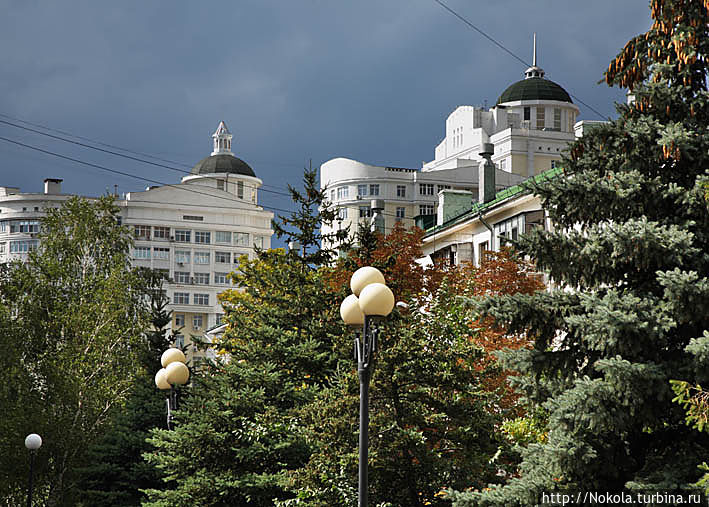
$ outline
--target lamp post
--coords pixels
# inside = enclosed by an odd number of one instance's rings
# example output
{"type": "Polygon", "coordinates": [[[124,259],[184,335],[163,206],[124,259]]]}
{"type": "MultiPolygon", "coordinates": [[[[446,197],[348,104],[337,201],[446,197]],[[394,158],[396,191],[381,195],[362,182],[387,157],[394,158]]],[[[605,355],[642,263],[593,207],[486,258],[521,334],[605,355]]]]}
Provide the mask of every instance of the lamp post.
{"type": "Polygon", "coordinates": [[[186,359],[184,354],[180,349],[174,348],[169,348],[161,355],[161,363],[163,368],[156,373],[155,378],[155,382],[157,387],[162,390],[170,390],[167,400],[167,424],[168,430],[171,430],[171,425],[172,411],[177,408],[177,391],[176,386],[186,384],[190,375],[188,367],[186,365],[186,359]]]}
{"type": "Polygon", "coordinates": [[[42,446],[42,438],[37,434],[32,433],[25,438],[25,445],[30,453],[30,465],[28,489],[27,500],[27,506],[32,507],[33,479],[34,466],[36,451],[42,446]]]}
{"type": "Polygon", "coordinates": [[[355,338],[355,359],[357,363],[360,386],[360,423],[359,446],[359,478],[358,501],[359,507],[366,507],[368,502],[368,435],[369,413],[369,385],[372,369],[372,363],[376,349],[378,332],[377,321],[391,313],[395,302],[393,293],[385,284],[384,278],[381,272],[375,268],[367,266],[359,269],[351,276],[350,286],[353,293],[345,298],[340,307],[340,313],[345,324],[362,328],[361,338],[355,338]]]}

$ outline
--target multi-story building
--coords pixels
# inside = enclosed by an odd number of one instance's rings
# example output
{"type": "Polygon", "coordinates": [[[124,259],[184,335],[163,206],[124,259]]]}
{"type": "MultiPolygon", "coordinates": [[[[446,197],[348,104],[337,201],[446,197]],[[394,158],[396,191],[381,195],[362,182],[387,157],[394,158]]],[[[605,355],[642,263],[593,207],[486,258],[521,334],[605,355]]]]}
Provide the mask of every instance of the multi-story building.
{"type": "MultiPolygon", "coordinates": [[[[231,150],[232,136],[222,121],[213,136],[213,152],[202,160],[177,184],[150,187],[143,192],[131,192],[116,201],[123,223],[133,230],[135,242],[132,254],[134,265],[148,267],[163,271],[169,281],[165,286],[173,315],[172,328],[178,332],[178,346],[189,346],[191,335],[203,336],[204,331],[220,323],[223,312],[217,296],[230,286],[229,273],[237,269],[242,255],[253,257],[255,247],[270,249],[272,213],[258,206],[258,190],[262,183],[248,164],[234,155],[231,150]]],[[[22,193],[16,188],[0,187],[0,262],[24,256],[37,245],[36,235],[39,230],[39,221],[47,207],[57,207],[73,195],[61,193],[61,179],[46,179],[44,194],[22,193]]]]}
{"type": "MultiPolygon", "coordinates": [[[[467,200],[469,210],[471,204],[476,202],[479,184],[478,179],[479,166],[483,160],[484,146],[490,145],[494,147],[491,159],[495,166],[495,186],[498,191],[558,166],[564,148],[590,126],[589,122],[577,121],[579,110],[567,92],[559,85],[545,78],[545,72],[536,63],[536,38],[533,65],[525,71],[525,78],[507,87],[498,98],[495,106],[489,109],[466,105],[457,107],[448,117],[445,126],[445,137],[435,148],[433,161],[423,163],[421,170],[372,166],[348,159],[338,158],[325,162],[321,168],[321,188],[328,188],[330,200],[341,208],[341,227],[366,220],[372,212],[368,210],[370,199],[383,199],[387,230],[396,221],[404,220],[405,225],[411,225],[415,222],[427,229],[434,224],[436,216],[443,213],[439,209],[439,192],[447,191],[447,200],[461,202],[467,200]],[[472,192],[470,200],[462,193],[457,195],[449,190],[472,192]]],[[[332,228],[323,227],[323,232],[330,232],[332,228]]],[[[349,227],[352,233],[356,227],[349,227]]]]}

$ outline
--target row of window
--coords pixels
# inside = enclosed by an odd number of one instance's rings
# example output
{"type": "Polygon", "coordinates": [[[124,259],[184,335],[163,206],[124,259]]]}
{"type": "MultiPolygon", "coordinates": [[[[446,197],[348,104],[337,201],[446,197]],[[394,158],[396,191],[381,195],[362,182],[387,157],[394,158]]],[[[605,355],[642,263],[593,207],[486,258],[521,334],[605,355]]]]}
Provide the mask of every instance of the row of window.
{"type": "MultiPolygon", "coordinates": [[[[12,253],[26,253],[37,248],[39,244],[39,240],[19,240],[15,241],[10,241],[9,252],[12,253]]],[[[3,241],[0,245],[0,253],[5,253],[5,244],[3,241]]]]}
{"type": "MultiPolygon", "coordinates": [[[[153,227],[145,225],[134,225],[134,238],[144,240],[150,240],[152,235],[152,239],[173,239],[177,242],[188,243],[192,243],[194,238],[194,243],[199,244],[211,244],[213,237],[216,244],[223,244],[247,247],[251,246],[250,241],[250,234],[246,233],[226,231],[214,231],[214,236],[211,231],[196,231],[181,229],[175,229],[174,235],[170,235],[170,227],[153,227]]],[[[260,248],[263,248],[263,237],[259,236],[254,236],[254,244],[260,248]]]]}
{"type": "MultiPolygon", "coordinates": [[[[174,271],[174,282],[181,284],[210,285],[210,273],[198,272],[194,272],[192,275],[190,272],[174,271]]],[[[229,283],[228,274],[227,272],[214,272],[214,284],[221,284],[225,285],[229,283]]]]}
{"type": "MultiPolygon", "coordinates": [[[[451,185],[447,185],[428,183],[421,183],[419,186],[419,195],[425,195],[432,196],[444,189],[450,189],[451,185]]],[[[357,187],[357,197],[374,196],[380,196],[380,184],[359,184],[357,187]]],[[[330,189],[330,198],[331,202],[349,198],[349,186],[342,186],[335,189],[330,189]]],[[[406,185],[396,185],[396,196],[399,198],[406,198],[406,185]]]]}
{"type": "Polygon", "coordinates": [[[0,222],[0,233],[8,232],[11,233],[39,233],[39,220],[5,220],[0,222]]]}
{"type": "MultiPolygon", "coordinates": [[[[431,204],[426,204],[422,205],[419,205],[419,215],[431,215],[435,214],[435,205],[431,204]]],[[[367,206],[361,206],[358,208],[359,214],[359,218],[370,218],[373,216],[371,207],[367,206]]],[[[395,213],[396,221],[406,218],[406,207],[396,207],[395,213]]],[[[338,209],[338,219],[343,220],[348,218],[348,208],[343,207],[338,209]]]]}
{"type": "MultiPolygon", "coordinates": [[[[546,119],[545,116],[545,107],[536,107],[536,129],[541,130],[545,128],[546,119]]],[[[561,131],[561,108],[553,108],[553,130],[557,131],[561,131]]],[[[571,132],[573,130],[574,120],[574,115],[572,112],[568,112],[568,118],[567,131],[571,132]]],[[[525,122],[531,120],[531,114],[530,107],[524,107],[523,112],[525,122]]]]}
{"type": "MultiPolygon", "coordinates": [[[[186,305],[190,304],[190,293],[184,292],[174,292],[172,302],[174,304],[182,304],[186,305]]],[[[199,293],[193,293],[192,296],[193,296],[192,300],[194,305],[209,305],[209,294],[199,293]]]]}
{"type": "MultiPolygon", "coordinates": [[[[193,329],[198,330],[202,329],[204,325],[204,315],[192,315],[192,325],[193,329]]],[[[185,314],[181,314],[177,313],[179,314],[175,314],[175,327],[178,328],[185,326],[185,314]]],[[[181,334],[176,336],[182,336],[181,334]]]]}
{"type": "MultiPolygon", "coordinates": [[[[197,250],[193,251],[189,250],[179,250],[175,249],[174,254],[176,263],[187,264],[208,265],[211,261],[211,252],[204,250],[197,250]]],[[[133,250],[133,256],[135,259],[146,260],[154,259],[159,260],[170,260],[170,248],[160,247],[136,246],[133,250]]],[[[231,263],[232,253],[225,251],[214,251],[214,262],[227,264],[231,263]]],[[[234,252],[233,257],[234,264],[239,264],[239,257],[244,254],[234,252]]]]}

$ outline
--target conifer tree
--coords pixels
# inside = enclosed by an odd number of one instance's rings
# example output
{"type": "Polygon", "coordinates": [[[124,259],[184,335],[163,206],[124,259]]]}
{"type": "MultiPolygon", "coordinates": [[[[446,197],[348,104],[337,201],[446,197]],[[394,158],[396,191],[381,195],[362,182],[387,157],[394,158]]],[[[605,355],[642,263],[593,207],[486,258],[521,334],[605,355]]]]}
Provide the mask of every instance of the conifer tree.
{"type": "Polygon", "coordinates": [[[547,270],[557,285],[550,293],[492,298],[476,306],[514,332],[526,332],[535,341],[533,349],[506,353],[506,365],[520,373],[516,385],[529,401],[549,412],[548,441],[527,446],[519,476],[504,487],[481,493],[454,494],[454,505],[535,505],[549,492],[680,490],[695,482],[701,474],[697,467],[709,454],[709,437],[685,426],[683,409],[673,402],[669,379],[682,378],[692,384],[705,383],[709,374],[709,220],[703,187],[709,165],[709,99],[706,82],[709,53],[709,2],[694,0],[651,0],[653,24],[647,33],[631,39],[605,73],[607,83],[629,88],[636,101],[618,106],[620,118],[598,127],[572,145],[565,163],[565,176],[535,189],[556,226],[556,231],[535,231],[516,242],[519,251],[535,259],[540,269],[547,270]],[[690,345],[703,353],[694,355],[686,348],[690,345]]]}
{"type": "Polygon", "coordinates": [[[334,337],[342,333],[337,307],[332,305],[319,266],[333,259],[333,251],[320,248],[320,224],[335,216],[317,185],[315,171],[306,171],[304,192],[290,191],[299,210],[274,225],[277,234],[298,243],[301,248],[286,253],[281,249],[258,251],[256,259],[241,258],[239,272],[231,274],[236,289],[224,292],[220,300],[226,311],[227,329],[218,345],[223,359],[195,375],[190,396],[176,412],[174,431],[155,430],[151,441],[156,449],[146,455],[149,463],[159,469],[165,481],[162,487],[149,490],[147,506],[194,506],[273,505],[274,499],[287,499],[294,495],[286,489],[286,472],[304,465],[312,450],[304,435],[295,411],[312,400],[315,394],[336,370],[338,358],[333,346],[334,337]]]}

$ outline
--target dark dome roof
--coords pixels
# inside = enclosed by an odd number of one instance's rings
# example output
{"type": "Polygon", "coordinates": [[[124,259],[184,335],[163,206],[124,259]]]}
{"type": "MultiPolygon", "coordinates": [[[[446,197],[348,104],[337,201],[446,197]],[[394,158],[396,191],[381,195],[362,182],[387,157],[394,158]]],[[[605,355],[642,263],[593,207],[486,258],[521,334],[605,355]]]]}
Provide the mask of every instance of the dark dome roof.
{"type": "Polygon", "coordinates": [[[218,154],[204,158],[195,165],[191,171],[193,175],[216,173],[225,173],[236,174],[255,177],[253,169],[244,161],[230,154],[218,154]]]}
{"type": "Polygon", "coordinates": [[[549,80],[539,77],[531,77],[519,81],[509,86],[501,95],[497,100],[497,104],[515,101],[528,100],[552,100],[573,103],[568,93],[559,85],[549,80]]]}

